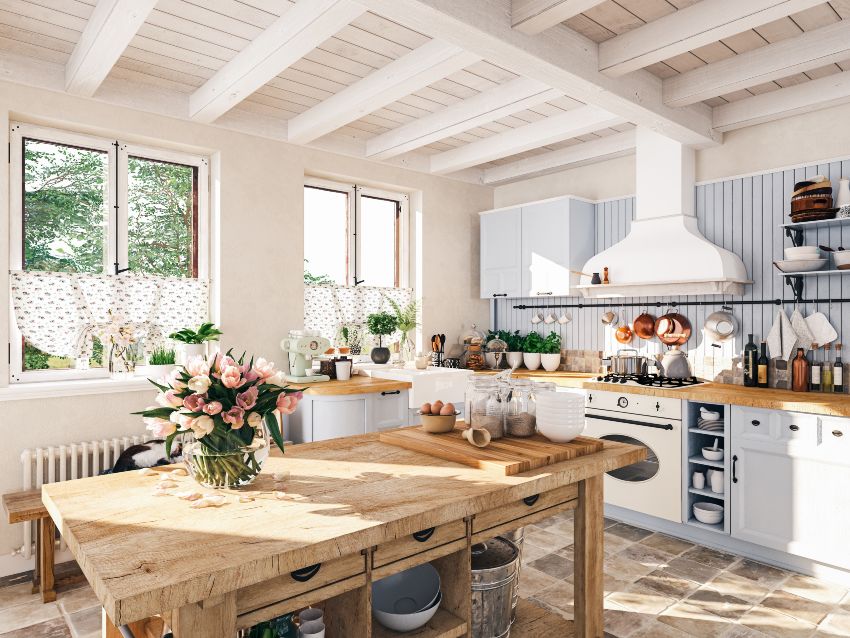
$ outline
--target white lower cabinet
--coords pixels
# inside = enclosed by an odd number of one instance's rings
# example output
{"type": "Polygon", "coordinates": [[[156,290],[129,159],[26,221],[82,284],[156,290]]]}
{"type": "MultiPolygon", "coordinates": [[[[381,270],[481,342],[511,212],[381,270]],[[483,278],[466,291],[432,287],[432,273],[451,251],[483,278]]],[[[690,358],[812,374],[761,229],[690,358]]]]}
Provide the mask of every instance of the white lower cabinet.
{"type": "Polygon", "coordinates": [[[367,433],[406,425],[408,418],[408,390],[398,390],[375,393],[352,395],[305,395],[294,414],[289,417],[285,437],[296,443],[324,440],[367,433]]]}
{"type": "Polygon", "coordinates": [[[850,526],[850,420],[779,411],[732,406],[732,435],[731,536],[739,539],[847,569],[850,565],[850,545],[846,542],[850,526]]]}

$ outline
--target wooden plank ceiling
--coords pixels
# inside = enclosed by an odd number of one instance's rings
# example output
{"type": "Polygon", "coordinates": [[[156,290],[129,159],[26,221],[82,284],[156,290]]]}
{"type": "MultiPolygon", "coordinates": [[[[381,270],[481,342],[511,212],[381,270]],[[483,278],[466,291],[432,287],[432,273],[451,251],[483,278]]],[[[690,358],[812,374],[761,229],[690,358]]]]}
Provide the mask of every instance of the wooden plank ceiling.
{"type": "MultiPolygon", "coordinates": [[[[112,69],[109,77],[157,87],[186,97],[202,86],[288,10],[293,0],[159,0],[112,69]]],[[[240,111],[282,121],[290,120],[430,41],[431,37],[368,10],[262,86],[238,105],[240,111]]],[[[0,51],[65,67],[99,0],[0,0],[0,51]]],[[[482,59],[339,128],[333,136],[361,143],[518,78],[523,69],[510,70],[482,59]]],[[[850,17],[850,0],[833,0],[648,66],[645,70],[663,79],[828,25],[850,17]]],[[[565,21],[562,25],[598,44],[695,4],[697,0],[606,0],[565,21]]],[[[580,100],[565,95],[452,134],[416,149],[416,154],[429,157],[585,106],[580,100]]],[[[548,154],[630,130],[635,126],[623,117],[623,123],[514,154],[489,160],[477,166],[482,175],[489,169],[548,154]]],[[[703,104],[713,107],[821,78],[850,68],[842,61],[709,99],[703,104]]]]}

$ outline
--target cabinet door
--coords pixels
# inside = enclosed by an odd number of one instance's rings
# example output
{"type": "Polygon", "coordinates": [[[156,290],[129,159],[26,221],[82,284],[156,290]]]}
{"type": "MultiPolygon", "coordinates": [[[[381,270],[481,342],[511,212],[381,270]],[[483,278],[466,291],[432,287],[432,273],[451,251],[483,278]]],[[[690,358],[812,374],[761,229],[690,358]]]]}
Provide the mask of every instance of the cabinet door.
{"type": "Polygon", "coordinates": [[[569,295],[571,278],[570,255],[570,225],[569,221],[570,207],[569,200],[563,199],[524,207],[522,211],[522,286],[523,296],[556,296],[569,295]]]}
{"type": "Polygon", "coordinates": [[[407,425],[408,417],[408,390],[397,390],[393,391],[370,394],[367,400],[367,428],[369,432],[375,432],[407,425]]]}
{"type": "Polygon", "coordinates": [[[484,214],[480,216],[480,285],[482,298],[505,297],[521,297],[521,208],[504,211],[484,214]]]}
{"type": "Polygon", "coordinates": [[[313,441],[318,441],[354,435],[364,434],[366,430],[366,400],[365,396],[344,398],[330,397],[318,399],[312,402],[312,409],[313,441]]]}

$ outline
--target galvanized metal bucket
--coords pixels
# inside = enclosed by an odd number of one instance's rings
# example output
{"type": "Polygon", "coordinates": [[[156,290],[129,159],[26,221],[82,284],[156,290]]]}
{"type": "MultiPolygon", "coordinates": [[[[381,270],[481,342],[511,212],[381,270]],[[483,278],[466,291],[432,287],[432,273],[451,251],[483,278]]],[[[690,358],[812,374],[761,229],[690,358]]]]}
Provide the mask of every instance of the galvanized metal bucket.
{"type": "Polygon", "coordinates": [[[520,581],[522,562],[522,555],[524,540],[524,526],[500,536],[514,543],[519,551],[519,560],[516,571],[516,582],[513,599],[512,608],[511,623],[515,622],[516,618],[516,610],[518,602],[520,581]]]}
{"type": "Polygon", "coordinates": [[[472,638],[506,638],[510,635],[512,611],[517,582],[517,572],[520,561],[520,551],[514,543],[504,538],[498,537],[472,546],[472,638]]]}

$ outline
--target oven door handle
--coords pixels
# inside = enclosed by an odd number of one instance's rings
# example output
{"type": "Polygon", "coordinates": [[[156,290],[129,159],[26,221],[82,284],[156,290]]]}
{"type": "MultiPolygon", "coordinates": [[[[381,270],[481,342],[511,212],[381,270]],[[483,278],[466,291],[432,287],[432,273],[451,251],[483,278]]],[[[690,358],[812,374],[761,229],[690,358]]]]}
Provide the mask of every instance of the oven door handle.
{"type": "Polygon", "coordinates": [[[665,424],[658,424],[650,423],[618,417],[613,417],[586,413],[585,416],[589,419],[594,419],[640,426],[666,430],[670,431],[675,429],[673,425],[669,423],[665,424]]]}

